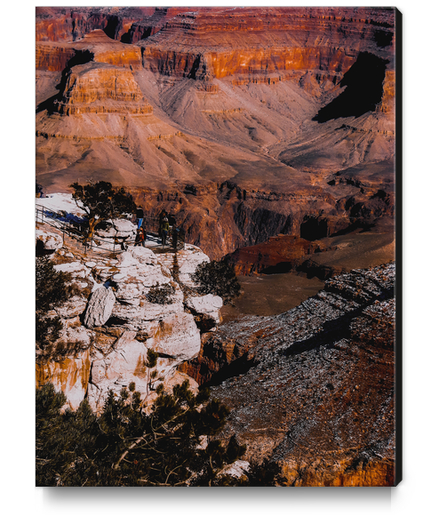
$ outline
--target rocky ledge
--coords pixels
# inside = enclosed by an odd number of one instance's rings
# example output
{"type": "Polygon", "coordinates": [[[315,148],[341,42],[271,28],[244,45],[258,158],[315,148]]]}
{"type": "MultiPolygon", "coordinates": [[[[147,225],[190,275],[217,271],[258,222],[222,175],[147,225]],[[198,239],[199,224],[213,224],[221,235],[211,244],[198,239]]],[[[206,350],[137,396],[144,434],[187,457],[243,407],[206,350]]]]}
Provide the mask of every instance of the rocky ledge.
{"type": "Polygon", "coordinates": [[[182,366],[182,370],[196,379],[199,383],[212,385],[212,394],[230,407],[231,413],[225,437],[234,433],[248,448],[246,459],[267,458],[280,464],[288,486],[360,486],[393,485],[395,476],[395,336],[394,263],[370,269],[354,271],[328,280],[322,291],[288,312],[272,317],[247,317],[238,322],[225,324],[214,335],[208,335],[198,357],[182,366]]]}
{"type": "MultiPolygon", "coordinates": [[[[213,329],[220,321],[221,298],[211,295],[200,296],[195,291],[192,276],[198,264],[210,260],[199,248],[189,245],[173,254],[142,247],[131,247],[126,251],[116,253],[95,247],[85,253],[81,244],[69,236],[63,237],[58,229],[46,224],[38,224],[36,236],[50,256],[56,270],[70,273],[74,295],[52,314],[61,318],[64,329],[51,352],[39,350],[36,362],[36,377],[37,387],[49,382],[65,393],[70,405],[74,410],[85,397],[95,411],[100,411],[110,388],[116,394],[133,382],[148,406],[156,396],[155,388],[162,383],[168,391],[175,385],[188,377],[176,369],[182,362],[197,356],[201,345],[201,333],[213,329]],[[159,358],[155,367],[146,366],[149,349],[158,353],[159,358]]],[[[117,237],[134,231],[134,225],[126,220],[116,225],[117,237]]],[[[197,384],[190,378],[191,387],[197,389],[197,384]]],[[[99,235],[109,238],[109,234],[99,235]]]]}

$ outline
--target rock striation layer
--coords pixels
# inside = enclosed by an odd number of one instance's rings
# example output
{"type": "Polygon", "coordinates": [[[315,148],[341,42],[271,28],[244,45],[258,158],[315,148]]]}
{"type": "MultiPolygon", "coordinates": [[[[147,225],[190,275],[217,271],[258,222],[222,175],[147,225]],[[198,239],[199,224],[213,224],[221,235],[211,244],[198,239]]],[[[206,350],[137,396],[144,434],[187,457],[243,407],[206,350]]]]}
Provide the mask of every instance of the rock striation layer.
{"type": "Polygon", "coordinates": [[[163,208],[175,213],[190,243],[200,246],[211,258],[219,258],[241,247],[259,244],[278,234],[303,237],[303,231],[312,232],[313,220],[327,236],[393,215],[394,199],[395,113],[395,10],[380,8],[196,8],[190,9],[176,8],[86,8],[70,9],[42,8],[37,11],[37,70],[36,161],[38,181],[48,191],[67,191],[73,180],[110,180],[113,184],[134,188],[135,197],[146,201],[149,212],[158,214],[163,208]],[[373,84],[372,92],[362,85],[373,84]],[[361,106],[355,112],[348,106],[361,106]]]}
{"type": "Polygon", "coordinates": [[[341,8],[324,9],[308,8],[256,8],[230,9],[216,8],[210,11],[199,11],[182,13],[166,23],[164,30],[142,41],[144,66],[151,70],[182,77],[187,76],[200,79],[221,78],[234,75],[258,75],[267,76],[271,73],[282,73],[288,71],[325,71],[327,80],[335,80],[354,63],[362,40],[376,52],[381,48],[377,39],[377,34],[391,45],[393,37],[393,24],[390,11],[341,8]]]}
{"type": "Polygon", "coordinates": [[[152,110],[151,106],[145,103],[143,96],[130,70],[126,70],[108,65],[84,65],[76,66],[67,76],[63,94],[54,104],[55,109],[61,114],[69,115],[89,113],[96,113],[151,114],[152,110]]]}

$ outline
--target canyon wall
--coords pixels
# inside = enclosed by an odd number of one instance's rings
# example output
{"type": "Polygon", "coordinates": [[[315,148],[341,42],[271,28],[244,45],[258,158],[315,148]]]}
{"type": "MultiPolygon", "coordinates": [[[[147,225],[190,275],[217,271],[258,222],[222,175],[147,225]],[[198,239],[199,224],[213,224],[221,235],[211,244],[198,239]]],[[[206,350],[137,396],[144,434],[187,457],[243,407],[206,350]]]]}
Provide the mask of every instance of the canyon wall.
{"type": "Polygon", "coordinates": [[[141,41],[144,65],[153,71],[183,77],[192,75],[196,78],[207,79],[211,77],[220,78],[237,74],[264,74],[296,70],[332,73],[332,79],[344,73],[354,62],[359,52],[372,50],[379,55],[382,47],[392,45],[394,24],[391,11],[341,8],[326,9],[306,8],[258,8],[228,9],[216,8],[209,12],[197,9],[193,12],[181,13],[166,23],[163,31],[141,41]]]}
{"type": "Polygon", "coordinates": [[[122,35],[128,31],[135,20],[150,17],[154,14],[157,8],[151,7],[71,7],[36,7],[36,41],[72,41],[81,38],[90,32],[97,29],[104,30],[112,39],[120,39],[122,35]]]}
{"type": "Polygon", "coordinates": [[[166,209],[175,213],[190,243],[198,245],[213,258],[219,258],[241,247],[261,243],[278,234],[302,237],[306,226],[319,225],[323,237],[393,216],[395,135],[394,83],[395,16],[393,9],[353,8],[159,8],[42,8],[37,10],[36,91],[37,180],[47,192],[67,191],[71,182],[103,179],[128,188],[152,215],[166,209]],[[371,98],[356,82],[364,70],[375,87],[371,98]],[[375,75],[368,63],[373,61],[379,65],[375,75]],[[351,111],[351,106],[365,106],[361,113],[351,111]]]}

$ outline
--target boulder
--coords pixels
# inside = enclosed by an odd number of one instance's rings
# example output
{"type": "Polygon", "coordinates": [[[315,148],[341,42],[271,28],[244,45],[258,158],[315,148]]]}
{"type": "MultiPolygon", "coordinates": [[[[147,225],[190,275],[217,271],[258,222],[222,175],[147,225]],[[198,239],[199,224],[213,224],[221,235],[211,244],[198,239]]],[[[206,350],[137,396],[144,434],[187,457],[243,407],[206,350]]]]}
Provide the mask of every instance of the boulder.
{"type": "Polygon", "coordinates": [[[208,294],[201,297],[189,297],[186,302],[187,307],[188,307],[194,312],[201,315],[205,315],[205,317],[211,319],[217,325],[220,321],[220,310],[223,305],[223,301],[221,297],[212,294],[208,294]]]}
{"type": "Polygon", "coordinates": [[[168,316],[161,320],[153,338],[147,341],[148,345],[158,352],[172,357],[180,361],[191,359],[199,354],[200,346],[200,333],[194,320],[193,316],[187,313],[176,313],[168,316]]]}
{"type": "Polygon", "coordinates": [[[111,315],[115,301],[115,296],[111,287],[107,288],[101,286],[93,292],[89,300],[84,317],[84,324],[87,328],[91,328],[104,325],[111,315]]]}

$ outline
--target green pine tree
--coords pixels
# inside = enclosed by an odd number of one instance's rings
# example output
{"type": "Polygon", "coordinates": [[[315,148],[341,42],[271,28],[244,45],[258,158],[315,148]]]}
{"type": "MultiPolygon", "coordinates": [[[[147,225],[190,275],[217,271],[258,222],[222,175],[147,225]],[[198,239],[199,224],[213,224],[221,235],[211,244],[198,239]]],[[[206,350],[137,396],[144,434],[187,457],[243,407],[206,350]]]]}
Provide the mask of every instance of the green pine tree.
{"type": "Polygon", "coordinates": [[[232,437],[227,445],[214,438],[225,425],[229,410],[218,401],[210,398],[206,389],[194,395],[186,382],[174,387],[172,394],[166,394],[161,387],[149,415],[144,411],[142,401],[132,382],[118,397],[111,391],[107,397],[101,416],[95,416],[87,401],[83,401],[75,412],[64,408],[66,401],[64,394],[56,392],[49,383],[36,391],[36,484],[40,486],[192,486],[240,485],[244,483],[227,476],[220,475],[221,468],[243,456],[246,449],[232,437]],[[201,445],[204,434],[211,439],[206,447],[201,445]]]}

